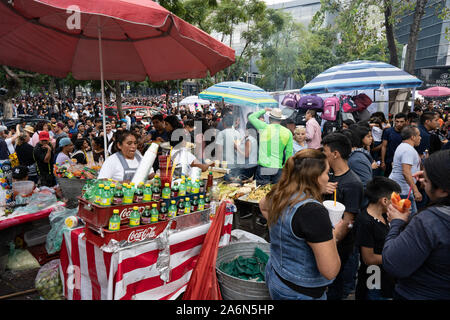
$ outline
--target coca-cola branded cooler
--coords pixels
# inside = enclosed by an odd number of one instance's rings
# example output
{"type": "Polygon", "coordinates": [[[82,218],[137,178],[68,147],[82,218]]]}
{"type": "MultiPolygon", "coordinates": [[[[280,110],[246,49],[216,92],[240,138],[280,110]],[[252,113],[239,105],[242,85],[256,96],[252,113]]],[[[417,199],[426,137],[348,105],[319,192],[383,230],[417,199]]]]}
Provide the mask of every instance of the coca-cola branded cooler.
{"type": "Polygon", "coordinates": [[[177,231],[201,225],[209,222],[210,216],[209,217],[210,209],[201,211],[197,211],[190,214],[181,215],[166,221],[162,221],[154,223],[132,227],[122,224],[119,231],[110,231],[106,228],[101,227],[97,228],[87,223],[85,226],[85,232],[86,240],[99,247],[110,244],[111,239],[119,242],[124,241],[126,245],[144,241],[148,241],[154,239],[165,230],[169,223],[171,223],[170,228],[172,230],[177,231]]]}
{"type": "Polygon", "coordinates": [[[84,222],[89,224],[94,227],[98,228],[103,227],[108,227],[109,223],[109,220],[113,214],[113,209],[118,209],[121,220],[121,224],[127,224],[134,206],[139,207],[139,213],[142,214],[145,209],[145,206],[151,206],[156,202],[158,211],[160,210],[160,205],[162,201],[166,203],[167,209],[170,205],[171,200],[175,200],[178,205],[179,200],[189,197],[192,202],[194,195],[198,197],[201,195],[206,196],[206,193],[196,193],[194,194],[189,194],[185,196],[180,196],[168,199],[162,199],[159,201],[145,202],[129,204],[109,206],[106,207],[98,205],[80,197],[78,197],[79,201],[79,207],[78,216],[83,219],[84,222]]]}
{"type": "Polygon", "coordinates": [[[80,197],[78,197],[79,201],[79,205],[78,216],[87,224],[89,224],[93,227],[97,228],[108,227],[109,223],[109,220],[113,214],[113,209],[118,209],[121,220],[121,224],[127,224],[132,211],[134,206],[138,206],[140,214],[145,210],[145,206],[152,206],[152,204],[156,203],[159,211],[160,207],[160,203],[158,202],[146,202],[129,204],[109,206],[106,207],[98,205],[80,197]]]}

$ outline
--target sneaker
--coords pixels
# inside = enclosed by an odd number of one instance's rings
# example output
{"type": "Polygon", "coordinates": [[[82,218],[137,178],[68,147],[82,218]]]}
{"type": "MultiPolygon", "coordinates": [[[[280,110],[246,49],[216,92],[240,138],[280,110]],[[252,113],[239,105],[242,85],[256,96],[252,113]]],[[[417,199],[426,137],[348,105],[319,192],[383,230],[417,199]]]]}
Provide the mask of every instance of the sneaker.
{"type": "Polygon", "coordinates": [[[256,224],[258,224],[258,225],[263,227],[267,227],[267,221],[266,219],[262,217],[258,217],[256,220],[256,224]]]}

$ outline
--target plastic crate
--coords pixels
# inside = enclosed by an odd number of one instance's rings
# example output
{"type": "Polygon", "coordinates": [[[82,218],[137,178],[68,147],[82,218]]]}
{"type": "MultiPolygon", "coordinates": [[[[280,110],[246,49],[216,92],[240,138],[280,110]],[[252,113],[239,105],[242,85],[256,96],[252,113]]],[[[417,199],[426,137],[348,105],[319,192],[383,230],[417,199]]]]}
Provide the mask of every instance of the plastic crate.
{"type": "Polygon", "coordinates": [[[29,231],[27,231],[24,235],[24,240],[27,245],[29,247],[41,244],[46,242],[46,239],[47,235],[51,229],[51,225],[44,225],[40,227],[29,231]]]}

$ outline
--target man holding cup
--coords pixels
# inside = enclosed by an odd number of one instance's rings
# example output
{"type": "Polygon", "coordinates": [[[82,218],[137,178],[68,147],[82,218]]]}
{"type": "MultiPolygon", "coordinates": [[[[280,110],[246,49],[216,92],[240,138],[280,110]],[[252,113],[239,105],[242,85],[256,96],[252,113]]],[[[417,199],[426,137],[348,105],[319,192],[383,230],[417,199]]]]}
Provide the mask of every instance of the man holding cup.
{"type": "MultiPolygon", "coordinates": [[[[357,270],[352,271],[351,279],[346,279],[343,272],[347,262],[353,258],[355,239],[355,234],[353,226],[356,216],[360,213],[360,209],[362,205],[364,193],[363,185],[360,179],[348,166],[347,161],[351,152],[351,142],[343,133],[331,133],[322,140],[324,154],[326,155],[331,169],[333,173],[330,177],[329,183],[330,187],[329,194],[325,196],[325,200],[333,200],[328,202],[334,204],[334,195],[339,206],[343,205],[344,207],[342,218],[342,222],[336,225],[334,231],[338,242],[337,246],[341,262],[341,269],[333,284],[329,286],[328,296],[328,300],[340,300],[344,298],[344,283],[353,281],[357,270]]],[[[328,212],[332,213],[335,211],[332,207],[328,212]]]]}

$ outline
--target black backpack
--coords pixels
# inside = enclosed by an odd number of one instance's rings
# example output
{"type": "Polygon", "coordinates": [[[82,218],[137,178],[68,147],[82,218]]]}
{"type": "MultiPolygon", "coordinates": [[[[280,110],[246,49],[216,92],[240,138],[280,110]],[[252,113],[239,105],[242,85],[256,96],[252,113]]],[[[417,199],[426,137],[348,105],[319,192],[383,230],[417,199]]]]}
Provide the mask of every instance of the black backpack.
{"type": "MultiPolygon", "coordinates": [[[[293,111],[295,112],[287,119],[291,119],[294,121],[295,125],[300,125],[305,126],[307,121],[306,120],[306,111],[308,110],[299,109],[297,110],[293,111]]],[[[322,118],[321,117],[317,112],[315,117],[318,123],[320,124],[322,122],[322,118]]]]}
{"type": "Polygon", "coordinates": [[[336,120],[332,121],[328,120],[324,123],[322,133],[322,139],[327,135],[334,132],[338,131],[342,129],[342,116],[340,111],[338,111],[336,116],[336,120]]]}

